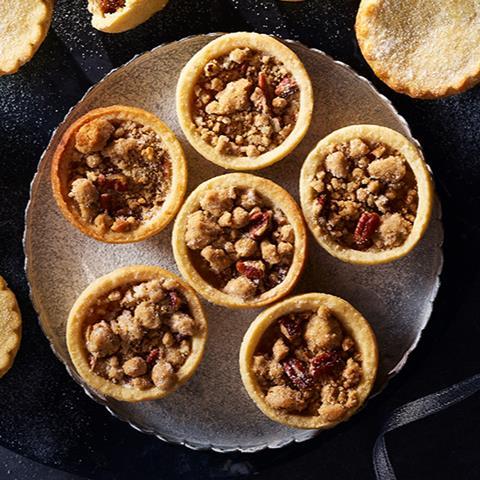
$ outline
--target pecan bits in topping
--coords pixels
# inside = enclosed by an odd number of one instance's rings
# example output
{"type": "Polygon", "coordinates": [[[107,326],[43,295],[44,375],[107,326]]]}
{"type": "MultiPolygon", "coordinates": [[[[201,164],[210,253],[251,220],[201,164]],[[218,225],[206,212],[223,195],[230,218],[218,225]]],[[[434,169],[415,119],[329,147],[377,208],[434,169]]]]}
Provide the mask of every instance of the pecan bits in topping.
{"type": "Polygon", "coordinates": [[[125,0],[99,0],[100,8],[103,14],[111,14],[115,13],[118,9],[123,8],[125,5],[125,0]]]}
{"type": "Polygon", "coordinates": [[[250,280],[260,279],[264,277],[265,271],[258,268],[254,265],[258,262],[254,261],[237,261],[235,266],[237,271],[242,275],[246,276],[250,280]]]}
{"type": "Polygon", "coordinates": [[[260,211],[253,213],[250,217],[249,235],[254,239],[258,239],[265,235],[270,228],[272,216],[272,212],[270,210],[265,212],[260,211]]]}
{"type": "Polygon", "coordinates": [[[169,304],[174,312],[175,311],[179,310],[182,304],[182,301],[179,295],[174,291],[169,291],[168,294],[169,304]]]}
{"type": "Polygon", "coordinates": [[[279,319],[280,329],[283,334],[290,340],[298,338],[302,333],[302,321],[299,317],[295,316],[285,316],[279,319]]]}
{"type": "Polygon", "coordinates": [[[159,356],[159,349],[157,348],[155,348],[151,350],[146,359],[147,364],[151,364],[157,360],[159,356]]]}
{"type": "Polygon", "coordinates": [[[308,372],[306,367],[304,363],[298,359],[294,358],[289,358],[291,359],[286,360],[282,365],[286,374],[290,381],[296,388],[301,390],[309,388],[313,386],[313,381],[308,372]]]}
{"type": "Polygon", "coordinates": [[[354,236],[354,240],[356,244],[360,247],[366,247],[369,245],[372,236],[378,227],[380,223],[380,219],[379,215],[373,212],[363,212],[358,221],[355,231],[354,236]]]}
{"type": "Polygon", "coordinates": [[[278,85],[275,90],[275,95],[279,96],[283,98],[286,98],[294,94],[298,90],[298,86],[294,79],[290,76],[285,76],[278,85]]]}
{"type": "Polygon", "coordinates": [[[323,352],[313,357],[310,363],[309,371],[311,376],[315,379],[317,379],[322,376],[331,374],[340,366],[344,363],[342,358],[338,352],[334,350],[331,351],[323,352]]]}

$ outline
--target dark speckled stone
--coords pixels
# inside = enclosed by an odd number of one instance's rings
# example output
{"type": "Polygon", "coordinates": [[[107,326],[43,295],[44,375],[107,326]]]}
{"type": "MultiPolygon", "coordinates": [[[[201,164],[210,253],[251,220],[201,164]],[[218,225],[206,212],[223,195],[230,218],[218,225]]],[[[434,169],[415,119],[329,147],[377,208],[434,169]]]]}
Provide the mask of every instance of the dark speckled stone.
{"type": "MultiPolygon", "coordinates": [[[[0,444],[45,463],[94,478],[223,478],[259,476],[279,480],[324,478],[347,479],[372,477],[371,450],[383,417],[396,406],[479,372],[478,349],[480,327],[478,311],[480,218],[479,214],[480,186],[480,88],[440,101],[420,101],[396,94],[374,77],[359,53],[354,37],[353,24],[358,2],[350,0],[313,0],[280,6],[292,35],[309,46],[314,46],[347,63],[374,82],[380,91],[389,97],[411,126],[413,135],[420,140],[435,176],[444,211],[446,261],[441,288],[432,317],[418,348],[403,371],[380,397],[373,400],[366,411],[346,424],[305,444],[251,455],[196,452],[163,443],[135,431],[110,416],[104,409],[87,398],[54,356],[40,330],[27,293],[22,253],[23,213],[28,197],[29,184],[52,130],[88,88],[89,80],[80,70],[61,40],[70,37],[69,43],[92,57],[99,53],[106,54],[113,65],[118,66],[135,55],[163,42],[198,33],[252,29],[255,2],[235,1],[236,9],[226,0],[172,0],[164,11],[136,30],[118,35],[97,34],[89,29],[84,0],[58,0],[53,28],[38,53],[17,75],[0,78],[0,271],[18,296],[24,319],[24,338],[14,367],[0,382],[0,444]],[[101,52],[96,45],[99,38],[104,43],[101,52]]],[[[447,411],[394,433],[387,440],[391,446],[391,457],[399,478],[478,478],[478,427],[480,420],[477,396],[447,411]]],[[[275,32],[277,27],[266,18],[261,30],[275,32]]],[[[8,478],[0,462],[0,478],[8,478]]]]}

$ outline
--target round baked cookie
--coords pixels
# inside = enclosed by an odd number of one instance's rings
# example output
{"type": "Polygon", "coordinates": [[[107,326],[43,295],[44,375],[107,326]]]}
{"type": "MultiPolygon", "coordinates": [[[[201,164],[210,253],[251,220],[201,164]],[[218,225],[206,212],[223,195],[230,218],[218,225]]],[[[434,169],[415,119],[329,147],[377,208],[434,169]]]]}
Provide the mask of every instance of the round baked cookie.
{"type": "Polygon", "coordinates": [[[91,283],[81,294],[73,305],[68,318],[66,335],[68,351],[78,373],[89,386],[102,395],[129,402],[159,399],[173,392],[191,377],[201,361],[207,336],[207,321],[195,292],[177,276],[159,267],[136,265],[117,269],[91,283]]]}
{"type": "Polygon", "coordinates": [[[309,77],[299,58],[285,45],[271,36],[255,33],[239,32],[224,35],[212,41],[193,56],[182,70],[177,86],[176,100],[179,122],[187,138],[193,147],[208,160],[225,168],[237,170],[254,170],[266,167],[282,159],[294,149],[305,135],[310,123],[313,106],[313,92],[309,77]]]}
{"type": "Polygon", "coordinates": [[[445,0],[440,2],[436,0],[362,0],[357,15],[355,29],[359,45],[363,55],[377,76],[394,90],[418,98],[437,98],[462,92],[480,81],[480,3],[476,0],[445,0]]]}
{"type": "Polygon", "coordinates": [[[0,76],[15,73],[18,69],[32,58],[46,37],[51,21],[53,9],[53,0],[2,0],[0,3],[0,76]]]}
{"type": "Polygon", "coordinates": [[[377,264],[389,262],[404,256],[412,250],[424,234],[430,220],[433,198],[433,187],[429,171],[421,153],[415,145],[398,132],[378,125],[352,125],[333,132],[320,141],[304,162],[300,178],[300,193],[303,212],[309,228],[318,242],[327,252],[343,261],[356,264],[377,264]]]}
{"type": "Polygon", "coordinates": [[[135,107],[115,105],[109,107],[94,109],[75,121],[63,135],[53,157],[51,177],[54,196],[61,211],[68,221],[82,232],[98,240],[110,243],[124,243],[140,241],[158,233],[172,220],[183,200],[187,183],[187,167],[182,147],[171,130],[153,114],[135,107]]]}
{"type": "Polygon", "coordinates": [[[19,347],[21,339],[21,315],[16,298],[12,291],[8,288],[4,279],[0,275],[0,378],[6,374],[12,365],[19,347]]]}
{"type": "Polygon", "coordinates": [[[249,308],[262,306],[274,302],[288,293],[297,282],[304,267],[307,246],[306,231],[300,209],[288,192],[270,180],[245,173],[232,173],[210,179],[198,186],[188,197],[176,218],[172,236],[172,243],[175,259],[180,272],[195,289],[210,302],[232,308],[249,308]]]}
{"type": "Polygon", "coordinates": [[[375,334],[366,319],[353,307],[343,299],[330,295],[318,293],[310,293],[289,298],[266,309],[252,322],[242,341],[239,358],[241,377],[248,394],[263,413],[273,420],[295,428],[318,429],[330,428],[350,418],[364,404],[374,384],[378,363],[378,354],[375,334]]]}
{"type": "Polygon", "coordinates": [[[133,29],[150,18],[150,17],[164,8],[169,0],[88,0],[88,9],[92,16],[92,26],[98,30],[110,33],[118,33],[133,29]]]}

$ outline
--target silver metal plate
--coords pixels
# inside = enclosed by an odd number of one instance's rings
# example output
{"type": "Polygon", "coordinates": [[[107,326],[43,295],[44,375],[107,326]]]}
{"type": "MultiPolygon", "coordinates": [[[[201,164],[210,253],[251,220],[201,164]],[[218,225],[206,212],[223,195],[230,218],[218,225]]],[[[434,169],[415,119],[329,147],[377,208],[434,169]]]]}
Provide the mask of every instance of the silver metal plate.
{"type": "MultiPolygon", "coordinates": [[[[68,313],[76,297],[94,279],[118,267],[135,263],[156,264],[178,273],[170,247],[171,226],[153,239],[133,245],[107,245],[88,238],[75,229],[62,217],[53,199],[49,179],[52,154],[67,126],[74,120],[92,108],[118,103],[137,106],[154,112],[174,130],[186,151],[189,168],[189,191],[206,179],[225,172],[202,158],[188,144],[178,124],[175,112],[175,87],[180,70],[192,55],[217,35],[192,37],[161,46],[136,58],[124,66],[112,72],[84,96],[54,133],[50,143],[41,160],[32,185],[30,202],[27,208],[25,240],[26,269],[34,305],[39,315],[41,325],[55,352],[77,382],[81,384],[90,396],[107,407],[110,412],[139,430],[155,434],[158,438],[197,449],[255,451],[266,448],[279,448],[293,441],[301,442],[310,438],[317,432],[287,428],[271,421],[256,408],[244,390],[238,370],[238,352],[243,335],[258,311],[234,311],[205,303],[210,333],[204,360],[192,380],[171,396],[159,401],[129,404],[98,396],[85,386],[72,367],[65,341],[65,324],[68,313]]],[[[361,311],[371,323],[378,337],[381,358],[375,392],[379,392],[390,378],[398,372],[417,343],[430,315],[433,301],[438,289],[442,258],[441,246],[443,234],[438,203],[427,233],[415,250],[406,258],[388,265],[372,267],[347,265],[329,256],[310,238],[310,251],[307,268],[295,293],[313,291],[328,292],[345,298],[361,311]]],[[[315,107],[312,125],[306,137],[293,153],[274,166],[258,172],[283,186],[298,199],[298,181],[300,168],[308,153],[323,136],[340,127],[358,123],[373,123],[390,127],[410,137],[409,128],[387,99],[378,93],[370,83],[343,64],[318,51],[294,42],[287,42],[304,63],[312,79],[315,96],[315,107]]]]}

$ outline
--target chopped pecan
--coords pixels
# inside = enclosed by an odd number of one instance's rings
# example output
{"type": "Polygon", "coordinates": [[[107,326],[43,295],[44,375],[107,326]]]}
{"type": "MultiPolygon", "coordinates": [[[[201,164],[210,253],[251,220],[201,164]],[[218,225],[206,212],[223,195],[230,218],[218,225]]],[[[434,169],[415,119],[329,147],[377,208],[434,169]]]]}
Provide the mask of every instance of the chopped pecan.
{"type": "Polygon", "coordinates": [[[255,266],[256,261],[236,261],[236,270],[241,274],[252,280],[259,279],[263,278],[265,271],[255,266]]]}
{"type": "Polygon", "coordinates": [[[302,321],[300,317],[296,316],[284,316],[278,320],[281,330],[289,340],[292,340],[299,337],[302,332],[302,321]]]}
{"type": "Polygon", "coordinates": [[[313,380],[310,376],[304,363],[296,358],[291,358],[282,363],[282,365],[287,376],[292,384],[298,389],[305,389],[310,388],[313,384],[313,380]]]}
{"type": "Polygon", "coordinates": [[[113,205],[114,198],[112,194],[106,193],[104,193],[100,195],[100,199],[99,200],[101,209],[106,210],[108,211],[112,209],[113,205]]]}
{"type": "Polygon", "coordinates": [[[111,227],[111,230],[115,232],[119,232],[120,233],[128,231],[131,227],[131,223],[121,218],[117,218],[111,227]]]}
{"type": "Polygon", "coordinates": [[[146,359],[147,364],[150,364],[157,360],[157,359],[159,356],[159,349],[157,348],[155,348],[151,350],[146,359]]]}
{"type": "Polygon", "coordinates": [[[169,291],[168,294],[169,304],[173,310],[174,311],[178,311],[182,303],[182,301],[179,295],[174,291],[169,291]]]}
{"type": "Polygon", "coordinates": [[[106,187],[113,190],[121,192],[128,190],[128,180],[126,176],[121,174],[111,174],[106,177],[105,182],[106,187]]]}
{"type": "Polygon", "coordinates": [[[115,13],[118,9],[123,8],[125,5],[125,0],[100,0],[100,7],[103,14],[111,14],[115,13]]]}
{"type": "Polygon", "coordinates": [[[357,245],[361,247],[365,247],[369,245],[372,236],[378,227],[380,223],[380,219],[379,215],[373,212],[363,212],[358,221],[354,234],[354,240],[357,245]]]}
{"type": "Polygon", "coordinates": [[[263,212],[261,211],[253,213],[250,217],[249,229],[249,233],[250,237],[254,239],[258,239],[265,235],[271,225],[272,213],[270,210],[263,212]]]}
{"type": "Polygon", "coordinates": [[[298,90],[298,86],[296,82],[293,77],[286,75],[280,82],[275,89],[275,95],[284,98],[288,97],[294,94],[298,90]]]}
{"type": "Polygon", "coordinates": [[[333,350],[331,351],[323,352],[313,357],[310,363],[309,371],[311,376],[316,379],[324,375],[328,375],[332,373],[338,367],[343,364],[343,359],[337,351],[333,350]]]}

